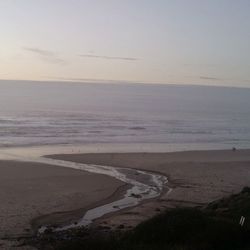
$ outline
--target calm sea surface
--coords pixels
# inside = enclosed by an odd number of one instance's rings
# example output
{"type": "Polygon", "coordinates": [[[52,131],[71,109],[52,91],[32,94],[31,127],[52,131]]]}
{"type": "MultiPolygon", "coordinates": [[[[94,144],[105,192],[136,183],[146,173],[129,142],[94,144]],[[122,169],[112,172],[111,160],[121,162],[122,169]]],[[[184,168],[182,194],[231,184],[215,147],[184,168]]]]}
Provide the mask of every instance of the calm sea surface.
{"type": "Polygon", "coordinates": [[[235,146],[241,148],[250,148],[250,89],[215,87],[183,86],[170,85],[104,84],[53,82],[32,82],[0,81],[0,147],[33,146],[67,144],[104,143],[166,143],[170,145],[179,144],[196,145],[215,145],[219,147],[226,148],[235,146]]]}

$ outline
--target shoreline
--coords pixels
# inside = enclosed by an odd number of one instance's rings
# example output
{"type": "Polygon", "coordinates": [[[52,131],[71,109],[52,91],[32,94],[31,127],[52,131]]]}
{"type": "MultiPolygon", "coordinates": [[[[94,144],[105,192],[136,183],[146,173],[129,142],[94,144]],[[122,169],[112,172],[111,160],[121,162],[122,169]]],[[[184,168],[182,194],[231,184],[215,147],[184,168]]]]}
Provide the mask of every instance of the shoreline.
{"type": "MultiPolygon", "coordinates": [[[[222,151],[229,151],[233,148],[227,145],[201,144],[178,144],[154,143],[88,143],[84,144],[67,144],[32,146],[15,146],[0,148],[0,160],[10,160],[24,158],[28,158],[32,157],[35,158],[47,155],[76,154],[95,154],[128,153],[132,154],[137,153],[174,153],[193,152],[222,151]]],[[[250,147],[243,147],[238,149],[238,151],[245,151],[250,150],[250,147]]]]}

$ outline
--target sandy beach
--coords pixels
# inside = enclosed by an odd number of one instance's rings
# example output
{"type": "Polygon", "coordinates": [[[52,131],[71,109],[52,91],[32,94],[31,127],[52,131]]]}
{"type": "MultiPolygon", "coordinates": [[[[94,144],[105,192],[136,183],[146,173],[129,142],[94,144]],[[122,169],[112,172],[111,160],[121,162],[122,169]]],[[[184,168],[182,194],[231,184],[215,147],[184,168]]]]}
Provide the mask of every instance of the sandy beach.
{"type": "Polygon", "coordinates": [[[114,194],[118,188],[124,185],[122,182],[107,176],[97,174],[93,174],[83,171],[36,163],[28,162],[0,161],[0,240],[0,249],[14,249],[13,243],[10,243],[8,239],[29,236],[32,234],[32,227],[39,221],[53,223],[59,220],[64,221],[71,220],[82,215],[87,207],[98,205],[100,201],[104,201],[114,194]],[[61,212],[67,212],[67,216],[62,216],[61,212]],[[43,219],[44,215],[51,215],[43,219]],[[70,212],[74,209],[74,213],[70,212]]]}
{"type": "Polygon", "coordinates": [[[173,208],[183,206],[201,206],[210,202],[240,191],[244,186],[248,186],[250,182],[250,150],[239,150],[235,151],[227,150],[219,150],[213,151],[198,151],[165,153],[129,153],[77,154],[59,155],[49,156],[54,158],[77,162],[133,168],[162,173],[170,178],[167,185],[171,187],[173,191],[164,194],[159,198],[152,201],[146,202],[141,205],[131,209],[127,209],[111,216],[109,215],[97,221],[98,225],[102,224],[114,229],[122,225],[126,227],[134,226],[167,208],[173,208]]]}
{"type": "MultiPolygon", "coordinates": [[[[181,206],[200,206],[220,198],[240,191],[244,186],[248,186],[250,182],[250,150],[221,150],[217,151],[202,151],[167,153],[106,153],[84,154],[66,154],[46,156],[51,158],[74,162],[140,169],[165,174],[168,178],[167,186],[173,190],[169,193],[166,192],[156,199],[145,202],[136,207],[123,210],[117,213],[107,215],[96,221],[95,225],[104,225],[114,229],[118,228],[122,225],[126,228],[132,227],[167,208],[173,208],[181,206]]],[[[90,173],[83,171],[32,162],[0,161],[0,196],[1,206],[0,229],[1,243],[7,250],[8,238],[23,236],[30,236],[35,228],[40,225],[49,224],[65,223],[79,219],[89,208],[104,204],[116,199],[121,195],[125,188],[124,183],[108,176],[90,173]]]]}

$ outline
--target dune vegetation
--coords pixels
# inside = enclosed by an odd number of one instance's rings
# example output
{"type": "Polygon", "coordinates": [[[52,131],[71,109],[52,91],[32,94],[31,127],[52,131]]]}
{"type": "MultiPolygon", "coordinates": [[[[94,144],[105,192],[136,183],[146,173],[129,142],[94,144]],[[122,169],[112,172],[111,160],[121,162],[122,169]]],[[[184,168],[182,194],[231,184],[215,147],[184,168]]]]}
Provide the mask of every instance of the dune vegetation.
{"type": "Polygon", "coordinates": [[[142,223],[132,230],[125,232],[120,231],[102,234],[92,229],[80,229],[58,235],[48,232],[42,236],[34,240],[39,249],[46,249],[67,250],[71,249],[80,250],[101,250],[154,250],[158,249],[175,250],[243,250],[250,249],[250,188],[246,187],[238,194],[210,203],[206,207],[192,208],[178,208],[166,211],[151,219],[142,223]],[[239,223],[241,216],[245,216],[245,222],[242,227],[239,223]]]}

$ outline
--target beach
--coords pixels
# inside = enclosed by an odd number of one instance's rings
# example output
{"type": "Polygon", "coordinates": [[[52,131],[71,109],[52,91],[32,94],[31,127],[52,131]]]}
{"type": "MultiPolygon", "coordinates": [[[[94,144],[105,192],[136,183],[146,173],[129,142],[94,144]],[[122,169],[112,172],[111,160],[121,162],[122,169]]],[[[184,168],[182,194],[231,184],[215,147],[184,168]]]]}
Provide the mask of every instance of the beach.
{"type": "Polygon", "coordinates": [[[79,218],[87,207],[95,206],[106,200],[108,202],[110,196],[116,194],[116,190],[125,184],[113,178],[106,176],[97,174],[93,174],[83,171],[36,163],[28,162],[6,161],[0,161],[0,240],[0,249],[13,249],[15,244],[8,240],[31,236],[36,225],[37,220],[47,223],[53,223],[60,221],[66,222],[68,218],[72,221],[75,217],[79,218]],[[67,216],[62,216],[61,212],[67,212],[67,216]],[[48,216],[43,220],[44,214],[48,216]],[[70,213],[73,209],[74,213],[70,213]]]}
{"type": "Polygon", "coordinates": [[[146,202],[139,206],[119,212],[115,214],[104,216],[105,217],[96,221],[99,226],[101,224],[114,229],[123,226],[126,228],[132,227],[165,209],[170,208],[189,206],[202,206],[210,202],[240,191],[244,186],[248,186],[250,182],[250,150],[239,150],[235,151],[229,150],[211,150],[207,151],[174,152],[170,153],[111,153],[89,154],[70,154],[49,156],[57,159],[61,159],[69,161],[89,163],[90,164],[109,165],[117,167],[124,167],[133,168],[161,173],[167,176],[169,181],[166,185],[171,188],[171,192],[166,192],[155,200],[146,202]]]}
{"type": "MultiPolygon", "coordinates": [[[[159,197],[145,201],[133,208],[127,208],[118,212],[106,215],[95,221],[93,225],[104,226],[113,229],[122,228],[127,229],[135,226],[139,223],[166,209],[187,206],[202,206],[210,202],[240,191],[244,186],[248,186],[250,182],[250,150],[219,150],[217,151],[199,151],[164,153],[106,153],[64,154],[45,156],[50,158],[79,163],[102,165],[117,167],[133,168],[162,174],[168,177],[167,189],[159,197]]],[[[31,236],[40,225],[65,223],[80,219],[88,209],[110,202],[119,198],[124,192],[126,185],[122,182],[105,175],[91,173],[84,171],[32,162],[2,161],[0,163],[0,196],[1,206],[0,229],[1,239],[0,244],[8,244],[8,238],[31,236]]]]}

